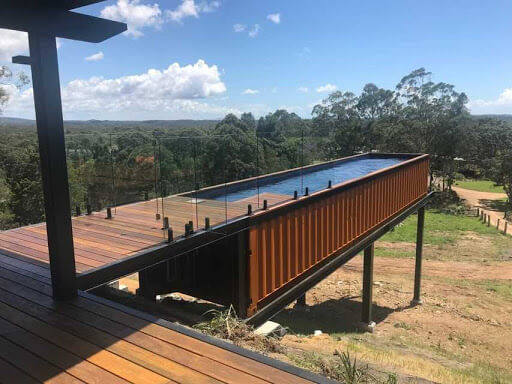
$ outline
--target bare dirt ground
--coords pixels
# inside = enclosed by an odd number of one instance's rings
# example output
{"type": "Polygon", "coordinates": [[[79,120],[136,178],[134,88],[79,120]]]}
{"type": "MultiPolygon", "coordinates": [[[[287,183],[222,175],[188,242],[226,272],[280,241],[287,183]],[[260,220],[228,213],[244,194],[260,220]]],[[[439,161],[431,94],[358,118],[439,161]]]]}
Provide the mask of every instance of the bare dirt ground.
{"type": "MultiPolygon", "coordinates": [[[[486,265],[480,260],[465,262],[427,260],[435,247],[425,249],[426,259],[424,263],[422,286],[424,305],[414,307],[410,305],[413,287],[414,259],[379,257],[375,258],[374,316],[377,326],[375,334],[360,334],[356,328],[360,316],[362,273],[362,258],[358,257],[337,271],[308,293],[308,308],[293,309],[292,305],[275,319],[291,329],[291,333],[282,340],[283,344],[297,350],[308,351],[328,356],[336,350],[349,349],[355,351],[359,359],[382,372],[393,372],[403,375],[445,383],[490,382],[508,382],[512,377],[512,296],[509,291],[512,278],[512,261],[492,261],[486,265]],[[311,336],[315,330],[322,330],[322,336],[311,336]]],[[[379,247],[390,246],[382,242],[379,247]]],[[[409,378],[407,382],[416,381],[409,378]]]]}

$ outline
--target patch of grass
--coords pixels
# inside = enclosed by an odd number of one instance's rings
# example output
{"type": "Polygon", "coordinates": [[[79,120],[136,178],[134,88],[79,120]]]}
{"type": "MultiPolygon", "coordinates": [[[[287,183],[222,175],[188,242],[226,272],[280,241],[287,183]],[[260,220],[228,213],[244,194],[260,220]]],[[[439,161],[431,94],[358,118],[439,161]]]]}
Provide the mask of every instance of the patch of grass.
{"type": "MultiPolygon", "coordinates": [[[[511,382],[512,377],[509,373],[486,362],[476,362],[469,364],[464,363],[445,365],[441,361],[430,359],[422,353],[418,354],[414,353],[415,347],[407,342],[408,347],[405,345],[399,350],[391,348],[386,344],[381,346],[368,344],[367,342],[354,340],[349,342],[347,346],[347,350],[356,351],[370,365],[386,366],[405,374],[437,382],[457,384],[478,383],[507,383],[511,382]]],[[[439,342],[430,346],[430,350],[438,356],[447,357],[448,353],[439,342]]],[[[387,381],[391,383],[394,381],[387,381]]]]}
{"type": "Polygon", "coordinates": [[[299,355],[295,354],[289,355],[290,360],[300,367],[311,371],[319,373],[327,377],[341,382],[347,384],[372,383],[396,383],[396,375],[392,373],[388,374],[385,381],[380,380],[370,373],[368,365],[361,366],[356,357],[352,358],[349,351],[341,352],[336,350],[334,353],[335,358],[329,358],[314,352],[305,352],[299,355]]]}
{"type": "Polygon", "coordinates": [[[411,326],[406,323],[402,321],[400,322],[398,322],[394,324],[394,327],[397,328],[401,328],[406,330],[410,330],[411,328],[411,326]]]}
{"type": "Polygon", "coordinates": [[[415,256],[415,251],[410,251],[398,250],[394,249],[380,248],[377,242],[377,245],[375,249],[375,256],[380,257],[398,258],[401,259],[410,258],[414,258],[415,256]]]}
{"type": "MultiPolygon", "coordinates": [[[[478,234],[503,236],[493,227],[488,227],[482,223],[475,217],[464,216],[441,213],[435,210],[427,210],[425,217],[425,228],[424,243],[434,245],[451,244],[455,244],[464,232],[473,232],[478,234]]],[[[394,228],[395,229],[382,237],[382,241],[393,242],[406,242],[413,243],[416,241],[417,221],[417,216],[413,215],[408,218],[401,224],[394,228]]]]}
{"type": "Polygon", "coordinates": [[[494,280],[486,280],[479,283],[479,285],[486,289],[488,291],[493,292],[501,296],[506,299],[512,299],[512,281],[494,280]]]}
{"type": "Polygon", "coordinates": [[[502,186],[496,186],[494,182],[489,180],[468,180],[464,181],[457,181],[455,185],[461,188],[482,192],[500,193],[504,193],[504,190],[502,186]]]}
{"type": "Polygon", "coordinates": [[[486,291],[491,292],[496,294],[504,299],[508,300],[512,299],[512,281],[508,280],[499,280],[487,279],[483,280],[475,279],[467,279],[440,277],[436,277],[435,280],[437,280],[449,283],[449,284],[460,288],[464,288],[469,287],[478,288],[486,291]]]}

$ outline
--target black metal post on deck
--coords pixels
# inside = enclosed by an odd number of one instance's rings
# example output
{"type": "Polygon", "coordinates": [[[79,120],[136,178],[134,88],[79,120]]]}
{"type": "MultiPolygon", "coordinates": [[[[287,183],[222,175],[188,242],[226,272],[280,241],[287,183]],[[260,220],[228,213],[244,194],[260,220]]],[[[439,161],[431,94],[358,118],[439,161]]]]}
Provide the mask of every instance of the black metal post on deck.
{"type": "Polygon", "coordinates": [[[53,293],[55,299],[68,299],[77,295],[77,289],[74,251],[70,207],[70,201],[67,168],[59,74],[56,41],[55,37],[38,35],[34,33],[29,33],[29,42],[32,70],[32,77],[40,155],[45,207],[47,233],[53,293]]]}
{"type": "Polygon", "coordinates": [[[421,281],[422,261],[423,243],[424,229],[425,211],[425,207],[423,207],[418,210],[417,236],[416,249],[415,272],[414,292],[414,296],[411,305],[419,305],[423,303],[420,296],[421,290],[421,281]]]}
{"type": "Polygon", "coordinates": [[[361,329],[368,332],[374,332],[375,324],[372,320],[372,301],[373,275],[374,253],[374,243],[372,243],[364,249],[363,276],[363,287],[362,310],[362,316],[360,326],[361,329]]]}

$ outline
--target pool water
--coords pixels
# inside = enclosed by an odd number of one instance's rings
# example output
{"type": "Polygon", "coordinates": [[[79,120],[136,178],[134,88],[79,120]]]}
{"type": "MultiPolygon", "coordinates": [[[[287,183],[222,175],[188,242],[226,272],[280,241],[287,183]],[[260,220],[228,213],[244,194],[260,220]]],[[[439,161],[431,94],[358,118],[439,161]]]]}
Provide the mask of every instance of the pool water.
{"type": "MultiPolygon", "coordinates": [[[[317,191],[327,188],[330,179],[333,186],[345,181],[363,176],[367,174],[396,164],[404,161],[404,158],[364,158],[345,162],[335,165],[329,168],[306,173],[302,176],[299,174],[293,175],[286,179],[263,185],[259,185],[259,194],[267,193],[293,196],[294,191],[298,191],[299,195],[304,194],[304,189],[308,186],[310,194],[317,191]]],[[[258,193],[258,189],[255,182],[250,184],[247,188],[226,194],[221,194],[213,197],[214,200],[226,200],[229,202],[233,202],[253,196],[258,193]]]]}

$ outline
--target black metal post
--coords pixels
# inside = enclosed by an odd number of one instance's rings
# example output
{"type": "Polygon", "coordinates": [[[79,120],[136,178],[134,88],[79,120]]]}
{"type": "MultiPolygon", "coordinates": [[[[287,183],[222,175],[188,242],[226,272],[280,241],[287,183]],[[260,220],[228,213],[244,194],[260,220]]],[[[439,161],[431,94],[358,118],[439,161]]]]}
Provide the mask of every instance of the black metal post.
{"type": "Polygon", "coordinates": [[[42,175],[50,265],[52,280],[53,298],[58,299],[68,299],[76,296],[77,292],[75,263],[67,168],[60,85],[56,41],[55,37],[37,35],[29,32],[29,43],[32,67],[32,77],[42,175]]]}
{"type": "Polygon", "coordinates": [[[411,305],[419,305],[423,303],[420,297],[421,289],[421,281],[422,261],[423,243],[424,229],[425,211],[425,207],[423,207],[418,210],[417,235],[416,250],[415,271],[414,296],[411,305]]]}
{"type": "Polygon", "coordinates": [[[240,318],[247,318],[247,311],[249,303],[248,270],[248,264],[250,255],[247,249],[249,232],[246,230],[239,233],[238,232],[236,245],[237,243],[238,269],[238,298],[237,313],[240,318]]]}
{"type": "Polygon", "coordinates": [[[361,329],[368,332],[374,332],[375,324],[372,320],[372,302],[373,274],[374,250],[374,243],[372,243],[364,249],[363,279],[363,287],[362,310],[362,317],[360,325],[361,329]]]}
{"type": "Polygon", "coordinates": [[[305,293],[297,299],[296,304],[298,306],[300,306],[305,307],[306,305],[306,293],[305,293]]]}

